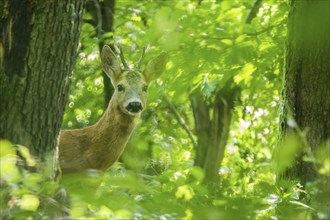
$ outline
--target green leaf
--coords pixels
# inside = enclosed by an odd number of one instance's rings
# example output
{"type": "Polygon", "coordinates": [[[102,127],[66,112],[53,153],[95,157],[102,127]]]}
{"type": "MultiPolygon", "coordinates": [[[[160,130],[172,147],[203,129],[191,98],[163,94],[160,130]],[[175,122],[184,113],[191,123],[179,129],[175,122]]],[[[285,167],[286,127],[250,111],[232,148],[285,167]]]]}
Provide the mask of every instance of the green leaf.
{"type": "Polygon", "coordinates": [[[23,195],[19,202],[19,205],[22,210],[31,211],[36,211],[38,208],[40,204],[39,198],[34,195],[30,194],[26,194],[24,195],[23,195]]]}

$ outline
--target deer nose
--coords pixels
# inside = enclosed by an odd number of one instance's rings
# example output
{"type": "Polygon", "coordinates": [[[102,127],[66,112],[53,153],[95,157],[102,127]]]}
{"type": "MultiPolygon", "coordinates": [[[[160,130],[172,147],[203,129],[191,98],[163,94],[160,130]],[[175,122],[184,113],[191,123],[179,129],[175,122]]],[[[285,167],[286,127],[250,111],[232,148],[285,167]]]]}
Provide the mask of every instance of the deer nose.
{"type": "Polygon", "coordinates": [[[126,109],[130,112],[133,113],[137,113],[141,111],[142,111],[143,107],[142,109],[142,106],[140,102],[131,102],[127,105],[126,109]]]}

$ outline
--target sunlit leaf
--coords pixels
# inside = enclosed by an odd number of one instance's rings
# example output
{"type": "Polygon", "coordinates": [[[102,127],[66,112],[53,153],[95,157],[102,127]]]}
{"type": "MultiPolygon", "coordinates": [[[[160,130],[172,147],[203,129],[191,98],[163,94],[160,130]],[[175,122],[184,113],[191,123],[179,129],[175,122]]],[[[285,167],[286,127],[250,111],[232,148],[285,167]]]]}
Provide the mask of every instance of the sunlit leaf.
{"type": "Polygon", "coordinates": [[[15,149],[14,149],[12,144],[7,140],[0,140],[0,158],[5,156],[8,155],[14,155],[16,154],[15,149]]]}
{"type": "Polygon", "coordinates": [[[28,148],[26,147],[21,145],[17,145],[18,149],[18,150],[25,160],[28,166],[34,166],[36,165],[36,161],[35,160],[30,153],[28,148]]]}
{"type": "Polygon", "coordinates": [[[1,180],[3,180],[9,183],[16,183],[20,180],[21,176],[21,175],[16,165],[16,155],[7,154],[7,155],[0,158],[0,172],[1,180]]]}
{"type": "Polygon", "coordinates": [[[190,169],[191,174],[195,177],[193,178],[196,178],[196,180],[201,181],[203,180],[205,175],[203,170],[199,167],[194,167],[190,169]]]}
{"type": "Polygon", "coordinates": [[[256,70],[256,68],[253,64],[249,63],[245,64],[244,66],[238,74],[234,77],[234,81],[237,83],[242,82],[240,81],[244,81],[246,85],[247,84],[251,81],[252,77],[252,73],[256,70]]]}
{"type": "Polygon", "coordinates": [[[184,186],[179,186],[175,194],[176,197],[178,198],[182,198],[187,201],[191,200],[192,199],[194,195],[194,191],[193,190],[190,186],[186,185],[182,185],[184,186]]]}
{"type": "Polygon", "coordinates": [[[39,198],[34,195],[30,194],[26,194],[24,195],[23,195],[19,202],[19,205],[22,210],[31,211],[36,211],[38,208],[40,204],[39,198]]]}

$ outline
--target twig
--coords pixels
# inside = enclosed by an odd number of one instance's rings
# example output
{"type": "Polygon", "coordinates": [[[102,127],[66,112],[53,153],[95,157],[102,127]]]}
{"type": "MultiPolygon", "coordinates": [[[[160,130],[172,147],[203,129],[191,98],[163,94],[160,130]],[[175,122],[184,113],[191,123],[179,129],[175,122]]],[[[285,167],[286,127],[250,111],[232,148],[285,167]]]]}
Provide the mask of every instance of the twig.
{"type": "MultiPolygon", "coordinates": [[[[99,40],[103,32],[102,29],[102,17],[101,8],[99,2],[96,0],[89,0],[89,2],[92,2],[94,9],[95,9],[97,18],[95,19],[97,20],[96,24],[93,22],[86,22],[92,24],[96,30],[97,36],[99,40]]],[[[85,21],[87,21],[86,19],[85,21]]]]}
{"type": "Polygon", "coordinates": [[[286,21],[283,21],[279,23],[274,25],[271,25],[264,29],[256,32],[250,33],[245,33],[246,35],[251,36],[256,36],[258,35],[266,32],[269,31],[274,28],[282,25],[286,23],[286,21]]]}
{"type": "MultiPolygon", "coordinates": [[[[271,25],[266,28],[259,31],[253,32],[247,32],[240,34],[243,35],[252,36],[256,36],[271,30],[274,28],[278,27],[286,23],[285,19],[277,24],[271,25]]],[[[216,37],[212,36],[202,36],[198,37],[201,39],[212,40],[233,40],[239,36],[240,35],[235,36],[235,35],[231,36],[216,37]]],[[[198,39],[196,36],[195,39],[198,39]]]]}
{"type": "Polygon", "coordinates": [[[261,6],[262,0],[255,0],[255,1],[252,7],[249,12],[248,16],[245,22],[246,24],[250,24],[255,17],[256,17],[259,10],[261,6]]]}
{"type": "Polygon", "coordinates": [[[195,147],[197,147],[197,143],[194,137],[194,136],[189,128],[186,124],[184,120],[180,115],[171,101],[170,101],[165,93],[163,93],[163,96],[168,105],[169,108],[172,112],[176,118],[179,123],[185,131],[186,131],[194,146],[195,147]]]}

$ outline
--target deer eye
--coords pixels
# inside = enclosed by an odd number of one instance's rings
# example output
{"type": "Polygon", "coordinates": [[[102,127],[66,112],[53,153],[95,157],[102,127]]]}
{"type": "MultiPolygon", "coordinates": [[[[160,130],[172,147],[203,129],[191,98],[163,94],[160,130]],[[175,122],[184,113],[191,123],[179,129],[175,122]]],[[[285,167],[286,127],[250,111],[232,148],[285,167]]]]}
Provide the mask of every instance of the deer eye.
{"type": "Polygon", "coordinates": [[[147,84],[146,86],[145,84],[142,89],[143,92],[147,92],[148,88],[147,84]]]}
{"type": "Polygon", "coordinates": [[[118,86],[117,84],[117,88],[118,92],[122,92],[126,90],[125,89],[123,85],[119,84],[118,86]]]}

